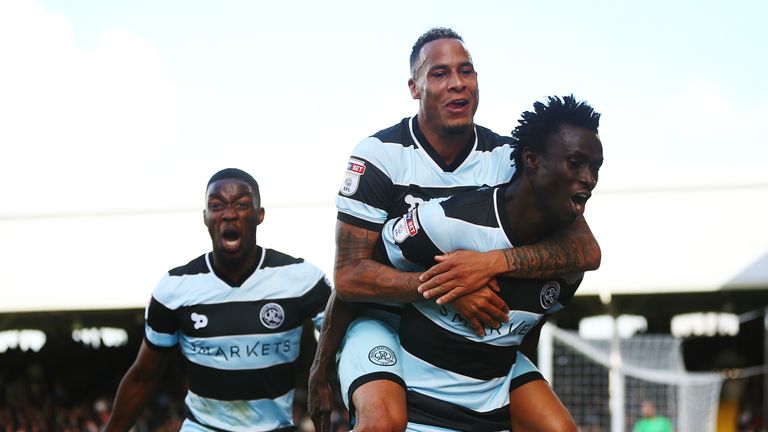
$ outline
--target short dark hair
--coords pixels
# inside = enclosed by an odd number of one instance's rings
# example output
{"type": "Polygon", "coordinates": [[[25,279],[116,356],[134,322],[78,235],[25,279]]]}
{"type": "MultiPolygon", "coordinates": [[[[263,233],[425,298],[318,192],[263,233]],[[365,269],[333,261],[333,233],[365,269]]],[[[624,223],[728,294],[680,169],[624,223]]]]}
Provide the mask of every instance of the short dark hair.
{"type": "Polygon", "coordinates": [[[511,158],[516,169],[513,179],[524,169],[523,156],[523,151],[527,148],[536,153],[544,153],[548,137],[559,130],[562,125],[566,124],[587,129],[593,132],[598,133],[600,115],[586,101],[577,101],[572,95],[562,97],[554,96],[547,97],[547,103],[535,102],[533,111],[524,111],[521,119],[517,121],[519,125],[512,131],[513,147],[511,158]]]}
{"type": "Polygon", "coordinates": [[[430,42],[441,39],[455,39],[463,42],[463,38],[452,29],[444,27],[435,27],[421,35],[413,46],[410,56],[410,68],[412,75],[423,46],[430,42]]]}
{"type": "Polygon", "coordinates": [[[252,188],[254,196],[256,199],[260,200],[260,195],[258,183],[250,174],[240,169],[234,168],[226,168],[219,171],[212,176],[207,183],[206,191],[211,184],[219,180],[226,179],[235,179],[240,180],[248,184],[252,188]]]}

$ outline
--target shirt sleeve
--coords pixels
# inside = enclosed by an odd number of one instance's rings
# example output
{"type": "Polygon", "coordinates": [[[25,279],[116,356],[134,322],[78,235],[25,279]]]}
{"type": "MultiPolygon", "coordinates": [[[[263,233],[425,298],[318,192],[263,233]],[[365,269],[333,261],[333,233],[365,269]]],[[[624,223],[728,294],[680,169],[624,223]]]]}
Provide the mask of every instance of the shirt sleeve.
{"type": "MultiPolygon", "coordinates": [[[[145,311],[145,341],[152,347],[156,349],[167,349],[174,348],[179,342],[179,329],[175,311],[167,307],[157,299],[154,293],[145,311]]],[[[165,283],[168,283],[170,276],[166,275],[155,290],[156,293],[165,283]]]]}
{"type": "Polygon", "coordinates": [[[338,215],[340,221],[371,230],[380,231],[387,218],[387,209],[393,200],[394,190],[393,182],[385,167],[378,161],[381,159],[377,153],[382,151],[383,144],[378,138],[370,137],[358,144],[349,159],[336,200],[338,215]]]}
{"type": "Polygon", "coordinates": [[[319,331],[322,325],[322,322],[324,318],[324,311],[332,290],[331,281],[323,274],[322,276],[310,291],[310,294],[307,299],[307,309],[315,327],[319,331]]]}

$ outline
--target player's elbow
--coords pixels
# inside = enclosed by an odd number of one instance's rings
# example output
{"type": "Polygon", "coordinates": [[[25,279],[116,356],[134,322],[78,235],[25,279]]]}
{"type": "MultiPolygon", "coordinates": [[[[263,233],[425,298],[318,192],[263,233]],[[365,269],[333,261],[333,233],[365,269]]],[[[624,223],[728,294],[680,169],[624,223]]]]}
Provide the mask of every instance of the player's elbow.
{"type": "Polygon", "coordinates": [[[354,281],[352,277],[352,273],[346,269],[337,269],[334,279],[334,285],[337,297],[342,301],[349,302],[362,301],[360,291],[358,288],[359,284],[354,281]]]}
{"type": "Polygon", "coordinates": [[[354,284],[349,284],[341,283],[341,285],[337,281],[335,286],[336,292],[336,296],[341,300],[347,302],[354,302],[365,301],[366,297],[361,294],[360,290],[355,288],[354,284]]]}
{"type": "Polygon", "coordinates": [[[338,267],[334,275],[333,282],[336,292],[336,297],[346,302],[356,302],[370,300],[365,289],[366,285],[364,281],[360,280],[355,275],[360,273],[355,265],[348,265],[350,266],[338,267]]]}

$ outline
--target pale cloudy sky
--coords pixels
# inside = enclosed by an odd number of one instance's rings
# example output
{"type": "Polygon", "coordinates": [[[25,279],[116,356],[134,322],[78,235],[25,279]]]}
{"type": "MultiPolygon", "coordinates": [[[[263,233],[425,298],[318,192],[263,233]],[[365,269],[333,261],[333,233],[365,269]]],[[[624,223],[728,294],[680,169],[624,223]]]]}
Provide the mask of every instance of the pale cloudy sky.
{"type": "Polygon", "coordinates": [[[0,2],[0,141],[4,150],[0,170],[5,199],[2,216],[114,209],[170,208],[196,206],[202,197],[202,184],[217,168],[232,165],[249,169],[261,182],[270,202],[332,202],[347,155],[358,140],[415,112],[416,105],[407,92],[407,58],[411,44],[427,28],[438,25],[452,26],[463,35],[478,67],[482,96],[477,122],[503,133],[512,129],[520,112],[547,95],[571,93],[589,101],[604,114],[601,130],[607,159],[600,185],[606,188],[680,182],[690,178],[710,182],[750,180],[766,171],[768,110],[766,3],[704,1],[478,2],[470,7],[468,2],[346,2],[62,1],[12,0],[0,2]]]}
{"type": "MultiPolygon", "coordinates": [[[[19,242],[19,225],[32,216],[54,221],[60,215],[202,209],[204,184],[212,173],[225,166],[244,167],[259,180],[267,209],[332,205],[349,152],[360,139],[415,113],[417,107],[407,90],[409,48],[422,32],[433,26],[451,26],[464,36],[479,72],[482,99],[476,121],[503,134],[512,130],[521,112],[548,95],[573,93],[603,113],[601,131],[606,157],[598,191],[697,184],[714,185],[768,182],[768,62],[766,54],[768,3],[760,1],[522,1],[324,1],[263,2],[251,1],[103,1],[3,0],[0,4],[0,180],[3,194],[0,219],[19,242]]],[[[315,228],[332,244],[332,211],[315,228]]],[[[206,241],[202,225],[195,219],[202,242],[206,241]]]]}

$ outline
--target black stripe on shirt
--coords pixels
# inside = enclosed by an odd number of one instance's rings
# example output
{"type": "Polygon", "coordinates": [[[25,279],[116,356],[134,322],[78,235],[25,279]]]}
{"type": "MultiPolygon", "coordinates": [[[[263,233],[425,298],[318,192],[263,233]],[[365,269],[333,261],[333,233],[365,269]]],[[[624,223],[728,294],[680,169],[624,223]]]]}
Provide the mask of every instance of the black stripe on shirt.
{"type": "Polygon", "coordinates": [[[414,223],[420,227],[415,235],[406,237],[399,245],[400,250],[405,258],[412,263],[416,263],[427,269],[435,264],[434,256],[441,255],[445,252],[439,249],[427,234],[423,226],[420,226],[420,221],[418,208],[411,213],[401,218],[413,217],[414,223]]]}
{"type": "MultiPolygon", "coordinates": [[[[300,297],[210,304],[200,304],[178,308],[176,312],[180,328],[188,337],[201,338],[235,335],[268,334],[283,332],[301,326],[306,319],[312,318],[324,308],[330,293],[330,289],[322,277],[313,288],[300,297]],[[279,304],[283,311],[282,322],[275,328],[269,328],[262,321],[260,314],[265,305],[271,303],[279,304]],[[207,325],[201,328],[195,328],[196,321],[190,317],[193,313],[207,316],[207,325]]],[[[150,323],[151,327],[156,330],[154,324],[150,323]]]]}
{"type": "Polygon", "coordinates": [[[295,264],[299,264],[304,262],[304,258],[296,258],[281,252],[271,249],[266,249],[266,255],[263,263],[262,268],[278,267],[295,264]]]}
{"type": "Polygon", "coordinates": [[[178,329],[178,324],[175,312],[168,308],[158,301],[153,296],[148,307],[147,316],[147,325],[158,333],[171,334],[175,333],[178,329]]]}
{"type": "Polygon", "coordinates": [[[403,308],[401,325],[399,333],[402,347],[411,354],[439,368],[482,380],[486,380],[506,376],[514,363],[518,346],[497,346],[473,341],[444,329],[425,316],[411,305],[407,305],[403,308]]]}
{"type": "Polygon", "coordinates": [[[206,262],[205,258],[205,254],[204,254],[192,260],[188,263],[182,266],[177,267],[169,271],[169,275],[174,276],[192,275],[199,274],[206,274],[210,272],[210,270],[206,262]]]}
{"type": "MultiPolygon", "coordinates": [[[[488,198],[494,194],[495,188],[487,187],[476,189],[471,193],[464,193],[456,195],[440,203],[446,217],[461,220],[473,224],[471,225],[495,228],[498,227],[497,215],[494,206],[494,200],[488,198]]],[[[499,194],[503,197],[504,191],[499,189],[499,194]]],[[[467,228],[468,231],[475,228],[467,228]]]]}
{"type": "Polygon", "coordinates": [[[453,430],[471,432],[506,430],[510,429],[509,405],[486,412],[478,412],[462,406],[430,397],[408,389],[406,396],[407,400],[408,418],[410,422],[441,427],[453,430]]]}
{"type": "Polygon", "coordinates": [[[211,368],[187,361],[187,367],[189,387],[192,392],[203,397],[229,401],[236,400],[274,399],[284,395],[295,388],[297,367],[296,362],[280,364],[261,369],[237,370],[228,370],[211,368]]]}

